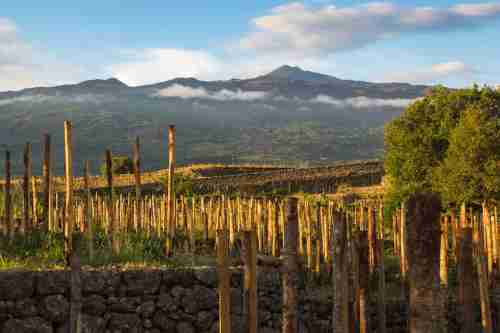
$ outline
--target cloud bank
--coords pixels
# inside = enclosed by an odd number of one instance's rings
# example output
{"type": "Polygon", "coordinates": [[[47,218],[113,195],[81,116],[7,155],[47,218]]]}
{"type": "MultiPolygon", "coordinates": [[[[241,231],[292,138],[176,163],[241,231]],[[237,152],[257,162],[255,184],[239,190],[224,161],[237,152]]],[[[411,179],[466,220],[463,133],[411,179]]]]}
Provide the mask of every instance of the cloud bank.
{"type": "MultiPolygon", "coordinates": [[[[224,89],[217,91],[209,91],[203,88],[194,88],[178,84],[175,84],[171,86],[160,90],[153,94],[152,97],[169,98],[196,99],[203,99],[221,101],[246,101],[253,102],[257,101],[282,102],[296,103],[302,105],[302,110],[308,110],[315,104],[325,104],[330,105],[335,108],[345,108],[362,109],[392,107],[395,108],[404,108],[414,101],[414,99],[384,99],[362,96],[344,99],[338,99],[325,95],[319,95],[310,99],[303,99],[296,97],[290,98],[280,95],[273,96],[269,93],[258,91],[244,91],[242,90],[232,91],[224,89]],[[310,106],[304,105],[309,104],[310,106]]],[[[271,111],[276,107],[265,103],[254,104],[255,107],[264,108],[271,111]]]]}
{"type": "Polygon", "coordinates": [[[426,7],[404,7],[386,2],[372,2],[360,5],[340,7],[334,5],[310,6],[298,2],[294,2],[289,4],[273,8],[269,15],[258,17],[252,20],[254,30],[239,40],[237,45],[242,49],[263,52],[274,52],[308,54],[328,54],[341,51],[357,49],[384,39],[394,38],[405,33],[443,31],[480,25],[491,19],[500,17],[500,3],[458,4],[449,8],[426,7]]]}
{"type": "Polygon", "coordinates": [[[461,61],[450,61],[432,65],[428,68],[423,68],[416,71],[412,71],[401,73],[395,73],[387,75],[385,79],[387,81],[400,81],[416,83],[421,83],[438,82],[441,80],[452,77],[470,77],[479,71],[461,61]]]}

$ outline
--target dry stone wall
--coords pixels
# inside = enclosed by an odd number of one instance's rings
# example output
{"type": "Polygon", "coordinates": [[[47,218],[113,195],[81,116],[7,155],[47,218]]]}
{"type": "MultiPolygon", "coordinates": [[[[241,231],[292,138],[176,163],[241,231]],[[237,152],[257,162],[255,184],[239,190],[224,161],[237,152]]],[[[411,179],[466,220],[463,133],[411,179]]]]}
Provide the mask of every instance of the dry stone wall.
{"type": "MultiPolygon", "coordinates": [[[[82,271],[83,307],[81,321],[82,332],[167,332],[171,333],[218,332],[218,313],[217,274],[214,268],[199,268],[195,269],[179,269],[123,271],[82,271]]],[[[68,324],[70,309],[70,273],[66,271],[51,271],[35,272],[0,272],[0,333],[56,333],[69,332],[68,324]]],[[[261,271],[258,279],[259,332],[265,333],[280,332],[281,322],[281,281],[279,271],[261,271]]],[[[300,292],[300,311],[302,332],[313,332],[317,333],[329,331],[331,312],[331,299],[323,294],[320,300],[307,294],[303,287],[300,292]]],[[[232,276],[232,323],[235,332],[243,332],[244,324],[242,290],[242,274],[240,270],[234,270],[232,276]]]]}

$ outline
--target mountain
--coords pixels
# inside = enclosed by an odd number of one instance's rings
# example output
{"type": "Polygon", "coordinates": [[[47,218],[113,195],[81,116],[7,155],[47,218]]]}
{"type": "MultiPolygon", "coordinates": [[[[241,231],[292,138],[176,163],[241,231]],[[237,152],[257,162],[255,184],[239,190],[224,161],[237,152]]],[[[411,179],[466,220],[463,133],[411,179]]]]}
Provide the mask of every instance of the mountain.
{"type": "Polygon", "coordinates": [[[49,133],[53,136],[55,173],[63,173],[63,120],[72,120],[74,129],[75,171],[79,173],[84,160],[90,160],[96,171],[101,162],[104,150],[110,147],[115,154],[130,154],[130,142],[139,135],[143,143],[143,164],[146,169],[159,168],[166,164],[166,127],[170,124],[177,124],[177,159],[178,163],[205,162],[241,162],[312,164],[330,163],[337,160],[373,158],[383,153],[383,124],[396,116],[413,100],[424,95],[430,87],[400,83],[374,83],[342,79],[285,65],[267,74],[248,79],[235,79],[223,81],[204,81],[193,78],[177,78],[159,83],[135,87],[129,86],[115,78],[85,81],[77,84],[52,87],[40,87],[0,93],[0,140],[2,148],[11,150],[14,155],[13,165],[16,173],[22,172],[22,150],[26,141],[32,142],[35,170],[39,170],[40,144],[43,133],[49,133]]]}

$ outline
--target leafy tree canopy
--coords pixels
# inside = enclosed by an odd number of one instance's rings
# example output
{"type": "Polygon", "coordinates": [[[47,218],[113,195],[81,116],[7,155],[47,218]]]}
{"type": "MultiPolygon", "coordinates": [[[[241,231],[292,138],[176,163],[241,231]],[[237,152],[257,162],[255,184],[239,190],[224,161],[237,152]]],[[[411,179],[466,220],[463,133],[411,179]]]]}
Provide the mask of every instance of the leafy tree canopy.
{"type": "Polygon", "coordinates": [[[481,88],[475,87],[468,89],[452,90],[441,87],[436,88],[427,96],[410,105],[404,113],[386,126],[385,133],[385,142],[386,148],[385,165],[388,182],[390,201],[399,202],[415,191],[433,191],[439,193],[446,202],[450,203],[468,201],[474,201],[498,198],[500,178],[500,93],[488,87],[481,88]]]}
{"type": "MultiPolygon", "coordinates": [[[[133,162],[131,158],[127,156],[113,156],[112,159],[112,172],[114,175],[127,174],[133,173],[133,162]]],[[[106,161],[104,161],[101,165],[100,170],[101,174],[106,177],[106,161]]]]}

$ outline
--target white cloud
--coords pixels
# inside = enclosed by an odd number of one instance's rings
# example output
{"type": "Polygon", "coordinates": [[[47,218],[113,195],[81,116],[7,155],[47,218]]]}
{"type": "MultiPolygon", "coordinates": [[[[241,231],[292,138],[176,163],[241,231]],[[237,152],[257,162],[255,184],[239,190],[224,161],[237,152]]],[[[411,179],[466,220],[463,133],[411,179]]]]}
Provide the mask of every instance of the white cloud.
{"type": "Polygon", "coordinates": [[[155,83],[177,77],[195,77],[201,79],[218,79],[218,76],[223,70],[224,65],[220,59],[205,51],[183,49],[163,48],[150,48],[152,49],[132,50],[123,52],[125,59],[121,62],[110,66],[109,71],[117,78],[131,85],[141,85],[155,83]]]}
{"type": "Polygon", "coordinates": [[[15,90],[30,87],[45,85],[52,85],[70,82],[74,82],[82,77],[82,69],[78,66],[71,66],[55,59],[51,59],[43,51],[34,48],[20,37],[16,25],[9,19],[0,17],[0,91],[11,90],[15,90]]]}
{"type": "Polygon", "coordinates": [[[204,88],[194,88],[177,84],[172,85],[156,92],[153,96],[160,97],[176,97],[186,99],[200,98],[201,99],[209,99],[221,101],[235,100],[244,101],[262,100],[268,97],[268,93],[259,91],[243,91],[239,89],[235,91],[224,89],[216,91],[209,91],[204,88]]]}
{"type": "Polygon", "coordinates": [[[329,104],[339,108],[345,107],[349,107],[357,109],[376,108],[390,107],[399,108],[404,108],[410,104],[415,100],[411,99],[401,99],[403,98],[390,99],[372,98],[364,96],[360,96],[351,98],[343,99],[339,99],[333,98],[329,96],[323,95],[319,95],[309,101],[313,103],[329,104]]]}
{"type": "Polygon", "coordinates": [[[460,61],[450,61],[432,65],[428,68],[419,69],[419,70],[401,73],[393,73],[386,76],[384,80],[387,81],[402,81],[416,83],[438,83],[442,80],[452,77],[469,77],[478,72],[476,69],[460,61]]]}
{"type": "Polygon", "coordinates": [[[402,33],[424,31],[448,30],[480,24],[489,19],[500,17],[500,3],[460,4],[447,8],[425,7],[402,7],[386,2],[375,2],[347,7],[338,7],[334,5],[310,6],[296,2],[271,9],[271,14],[253,19],[254,30],[239,40],[238,45],[241,49],[272,53],[279,52],[305,54],[327,54],[359,48],[383,39],[392,38],[402,33]]]}

